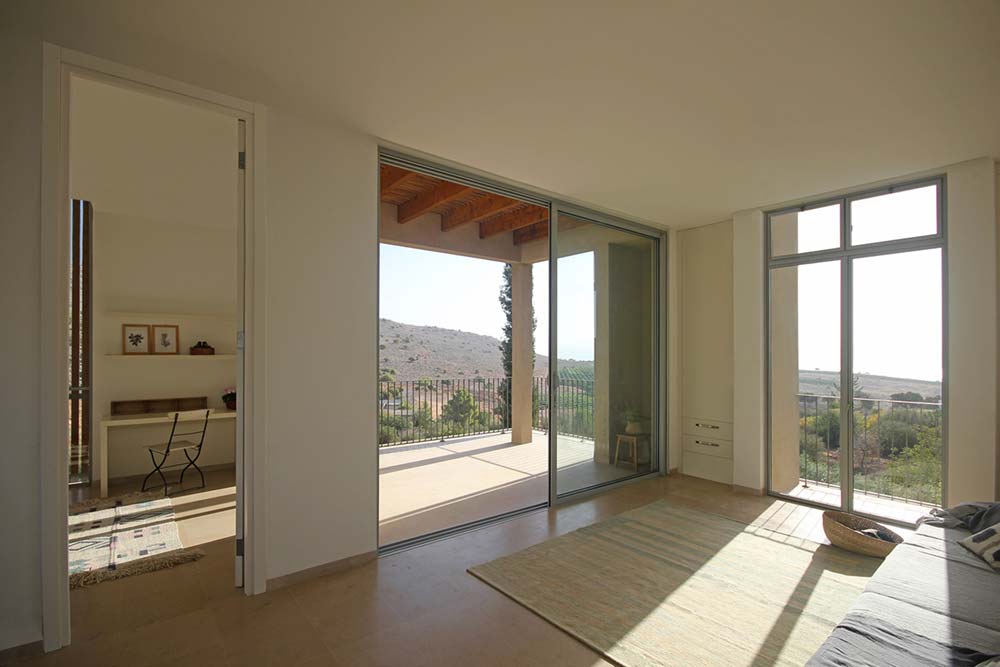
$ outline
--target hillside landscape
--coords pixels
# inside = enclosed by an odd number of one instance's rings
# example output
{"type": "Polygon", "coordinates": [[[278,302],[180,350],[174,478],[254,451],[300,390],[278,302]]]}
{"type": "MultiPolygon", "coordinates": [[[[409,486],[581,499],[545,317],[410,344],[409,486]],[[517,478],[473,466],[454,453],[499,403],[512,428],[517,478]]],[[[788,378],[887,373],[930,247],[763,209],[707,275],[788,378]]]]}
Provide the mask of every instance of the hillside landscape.
{"type": "MultiPolygon", "coordinates": [[[[379,368],[394,370],[397,380],[484,378],[503,376],[499,338],[452,329],[407,324],[385,319],[380,319],[379,368]]],[[[870,397],[883,398],[902,392],[915,392],[927,399],[941,396],[940,382],[862,374],[858,376],[859,389],[870,397]]],[[[834,395],[840,378],[838,373],[832,371],[804,370],[800,372],[800,392],[818,395],[834,395]]],[[[593,377],[593,362],[564,359],[560,361],[561,375],[589,379],[593,377]]],[[[534,374],[537,378],[545,376],[548,370],[548,356],[536,355],[534,374]]]]}
{"type": "MultiPolygon", "coordinates": [[[[942,391],[940,382],[866,374],[858,374],[856,378],[856,391],[862,392],[865,396],[875,398],[888,398],[895,394],[910,392],[918,393],[925,399],[939,399],[942,391]]],[[[800,393],[824,396],[839,395],[838,387],[840,380],[839,372],[814,370],[814,371],[799,370],[799,389],[800,393]]]]}
{"type": "MultiPolygon", "coordinates": [[[[450,379],[480,377],[501,377],[503,373],[499,339],[489,336],[445,328],[406,324],[380,318],[379,368],[394,370],[397,380],[450,379]]],[[[571,371],[589,378],[593,373],[593,361],[560,360],[560,368],[565,372],[571,371]]],[[[534,374],[538,378],[548,373],[548,356],[536,355],[534,374]]]]}

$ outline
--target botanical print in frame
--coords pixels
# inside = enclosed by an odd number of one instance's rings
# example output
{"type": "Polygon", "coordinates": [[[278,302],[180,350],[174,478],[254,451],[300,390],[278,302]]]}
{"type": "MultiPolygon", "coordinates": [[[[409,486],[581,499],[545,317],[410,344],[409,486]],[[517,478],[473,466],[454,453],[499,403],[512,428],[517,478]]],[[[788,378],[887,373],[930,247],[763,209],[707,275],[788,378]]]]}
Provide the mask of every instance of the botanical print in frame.
{"type": "Polygon", "coordinates": [[[179,354],[179,325],[152,325],[152,350],[153,354],[179,354]]]}
{"type": "Polygon", "coordinates": [[[151,346],[151,341],[150,326],[146,324],[122,324],[122,355],[149,354],[151,346]]]}

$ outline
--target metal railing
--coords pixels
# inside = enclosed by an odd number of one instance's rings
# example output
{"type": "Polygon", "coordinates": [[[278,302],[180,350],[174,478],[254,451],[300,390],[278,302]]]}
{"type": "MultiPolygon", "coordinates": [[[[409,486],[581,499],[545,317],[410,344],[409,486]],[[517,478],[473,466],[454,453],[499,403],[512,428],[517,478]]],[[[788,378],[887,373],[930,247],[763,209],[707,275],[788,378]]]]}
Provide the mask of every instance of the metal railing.
{"type": "MultiPolygon", "coordinates": [[[[853,482],[855,494],[929,505],[939,505],[941,501],[942,452],[941,428],[942,420],[942,406],[940,402],[892,400],[861,397],[855,399],[853,409],[853,482]]],[[[804,487],[812,483],[834,486],[840,486],[840,397],[799,393],[799,433],[800,479],[804,487]]]]}
{"type": "MultiPolygon", "coordinates": [[[[556,398],[555,427],[558,434],[590,439],[594,439],[594,380],[559,379],[556,398]]],[[[548,430],[553,415],[549,401],[549,380],[544,377],[535,377],[534,381],[533,396],[535,400],[535,429],[548,430]]]]}
{"type": "MultiPolygon", "coordinates": [[[[482,434],[501,432],[511,428],[511,381],[510,377],[385,381],[378,385],[378,446],[385,446],[482,434]]],[[[553,415],[559,434],[593,439],[594,382],[586,380],[560,380],[554,414],[549,404],[549,385],[547,377],[533,377],[532,382],[532,427],[540,431],[547,431],[553,415]]]]}

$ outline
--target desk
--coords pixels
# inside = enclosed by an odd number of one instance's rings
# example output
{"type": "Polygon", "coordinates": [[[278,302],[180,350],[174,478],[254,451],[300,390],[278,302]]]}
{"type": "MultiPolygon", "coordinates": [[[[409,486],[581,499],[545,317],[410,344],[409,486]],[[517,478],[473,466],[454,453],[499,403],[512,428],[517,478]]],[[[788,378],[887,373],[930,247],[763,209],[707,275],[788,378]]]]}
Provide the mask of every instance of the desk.
{"type": "MultiPolygon", "coordinates": [[[[162,424],[167,425],[171,424],[173,420],[172,413],[153,413],[149,414],[141,414],[106,417],[100,421],[100,436],[98,452],[100,472],[100,497],[108,497],[108,449],[110,430],[114,428],[162,424]]],[[[209,421],[222,420],[235,420],[237,414],[236,410],[217,410],[213,409],[208,416],[209,421]]]]}

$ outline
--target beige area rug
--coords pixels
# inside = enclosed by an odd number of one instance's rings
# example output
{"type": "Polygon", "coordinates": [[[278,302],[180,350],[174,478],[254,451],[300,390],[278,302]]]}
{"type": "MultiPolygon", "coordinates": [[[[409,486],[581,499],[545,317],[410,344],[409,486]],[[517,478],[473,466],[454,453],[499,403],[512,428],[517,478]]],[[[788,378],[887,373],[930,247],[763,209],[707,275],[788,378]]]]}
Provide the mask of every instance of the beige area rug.
{"type": "Polygon", "coordinates": [[[620,665],[730,666],[803,665],[847,612],[881,561],[739,523],[730,519],[659,501],[468,570],[474,575],[620,665]]]}
{"type": "Polygon", "coordinates": [[[142,573],[160,570],[199,559],[205,554],[199,549],[184,548],[180,538],[171,498],[164,498],[161,491],[130,494],[112,498],[96,499],[82,502],[70,507],[69,520],[68,559],[71,589],[142,573]]]}

